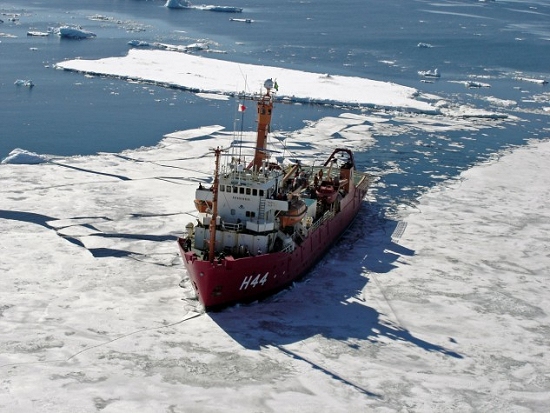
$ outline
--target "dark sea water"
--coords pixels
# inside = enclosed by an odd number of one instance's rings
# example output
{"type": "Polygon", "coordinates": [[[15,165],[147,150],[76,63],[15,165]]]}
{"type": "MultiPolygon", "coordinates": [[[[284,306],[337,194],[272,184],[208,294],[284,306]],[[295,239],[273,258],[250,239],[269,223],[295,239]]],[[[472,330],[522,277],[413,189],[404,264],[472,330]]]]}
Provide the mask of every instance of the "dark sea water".
{"type": "MultiPolygon", "coordinates": [[[[547,85],[518,81],[517,77],[550,79],[550,1],[492,1],[344,0],[337,2],[325,0],[280,0],[276,2],[261,2],[249,0],[220,0],[212,4],[243,7],[244,13],[237,15],[196,10],[171,10],[163,7],[165,1],[129,0],[45,0],[41,1],[8,1],[0,4],[0,133],[0,159],[16,148],[56,155],[83,155],[155,145],[165,133],[212,124],[232,127],[231,109],[235,102],[207,100],[187,92],[107,78],[89,78],[79,74],[56,70],[55,63],[76,58],[90,59],[126,55],[129,40],[139,40],[183,45],[207,40],[212,48],[226,52],[207,56],[239,62],[286,67],[300,70],[362,77],[410,86],[459,104],[466,104],[480,108],[495,109],[489,97],[518,103],[508,107],[499,106],[497,110],[518,117],[518,121],[479,132],[448,132],[449,141],[460,141],[460,149],[440,149],[430,133],[421,131],[379,139],[373,148],[359,157],[364,167],[383,171],[396,162],[402,172],[383,176],[386,189],[379,192],[381,202],[407,202],[417,194],[416,189],[408,194],[404,188],[426,188],[437,182],[436,175],[452,176],[505,147],[523,144],[527,138],[549,138],[550,90],[547,85]],[[57,36],[38,37],[26,36],[29,30],[44,31],[65,24],[78,25],[97,34],[96,38],[84,40],[61,39],[57,36]],[[422,83],[417,71],[438,68],[443,76],[435,83],[422,83]],[[462,82],[473,78],[490,84],[491,88],[467,89],[462,82]],[[426,142],[431,155],[424,158],[417,153],[419,139],[426,142]],[[35,85],[32,89],[13,84],[18,79],[32,79],[35,85]],[[232,22],[231,17],[254,19],[252,24],[232,22]],[[420,42],[434,47],[421,48],[420,42]],[[107,19],[92,19],[95,14],[107,19]]],[[[337,107],[279,105],[274,120],[273,128],[291,131],[303,127],[305,122],[342,113],[337,107]]]]}

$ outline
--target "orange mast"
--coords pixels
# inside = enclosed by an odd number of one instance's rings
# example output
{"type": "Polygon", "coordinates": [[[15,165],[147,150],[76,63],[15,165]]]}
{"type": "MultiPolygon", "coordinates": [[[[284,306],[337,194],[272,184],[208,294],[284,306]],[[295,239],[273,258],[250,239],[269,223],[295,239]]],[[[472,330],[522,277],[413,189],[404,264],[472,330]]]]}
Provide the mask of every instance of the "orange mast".
{"type": "Polygon", "coordinates": [[[258,102],[257,107],[258,116],[257,139],[255,153],[253,161],[250,166],[254,169],[258,170],[262,165],[263,161],[267,158],[267,135],[269,132],[269,128],[271,120],[273,105],[271,90],[274,86],[274,83],[272,79],[268,79],[264,82],[264,86],[266,89],[266,93],[262,96],[258,102]]]}

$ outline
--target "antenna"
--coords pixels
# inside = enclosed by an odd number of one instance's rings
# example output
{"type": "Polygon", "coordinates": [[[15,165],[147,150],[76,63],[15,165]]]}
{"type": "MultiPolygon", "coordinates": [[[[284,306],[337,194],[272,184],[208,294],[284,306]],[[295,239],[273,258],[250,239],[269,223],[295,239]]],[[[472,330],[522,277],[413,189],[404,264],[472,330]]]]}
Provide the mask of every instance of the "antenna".
{"type": "MultiPolygon", "coordinates": [[[[242,94],[236,93],[240,101],[237,107],[238,112],[241,112],[240,124],[240,131],[238,141],[240,142],[238,155],[239,159],[242,159],[242,148],[244,129],[244,114],[246,107],[244,104],[248,88],[247,76],[243,72],[241,67],[239,64],[239,70],[244,80],[244,90],[242,94]]],[[[238,129],[234,125],[234,131],[238,129]]],[[[235,117],[235,122],[237,121],[237,117],[235,117]]]]}

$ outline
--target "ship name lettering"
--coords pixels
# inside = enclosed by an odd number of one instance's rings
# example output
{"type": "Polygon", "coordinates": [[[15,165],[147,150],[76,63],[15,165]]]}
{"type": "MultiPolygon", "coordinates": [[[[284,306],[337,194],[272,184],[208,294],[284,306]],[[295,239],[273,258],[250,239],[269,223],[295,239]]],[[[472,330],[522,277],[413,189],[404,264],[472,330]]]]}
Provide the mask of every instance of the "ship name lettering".
{"type": "Polygon", "coordinates": [[[247,289],[250,285],[253,288],[257,286],[258,285],[262,285],[262,286],[266,283],[268,278],[269,272],[266,272],[263,276],[259,273],[255,277],[253,276],[255,275],[245,276],[239,290],[247,289]]]}

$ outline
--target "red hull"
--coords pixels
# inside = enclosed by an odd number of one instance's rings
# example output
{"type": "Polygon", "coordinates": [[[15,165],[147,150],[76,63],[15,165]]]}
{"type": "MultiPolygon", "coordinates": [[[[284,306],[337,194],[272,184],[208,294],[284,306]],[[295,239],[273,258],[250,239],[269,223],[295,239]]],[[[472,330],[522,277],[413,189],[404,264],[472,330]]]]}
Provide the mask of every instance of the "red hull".
{"type": "Polygon", "coordinates": [[[368,183],[364,180],[355,190],[350,192],[341,200],[340,211],[324,221],[316,229],[311,229],[308,235],[298,247],[292,252],[276,252],[260,255],[235,259],[231,255],[212,263],[207,260],[202,260],[191,251],[186,251],[185,239],[179,238],[178,243],[182,257],[199,300],[207,310],[239,302],[249,302],[265,297],[282,289],[306,273],[323,255],[344,232],[357,215],[367,190],[368,183]]]}

